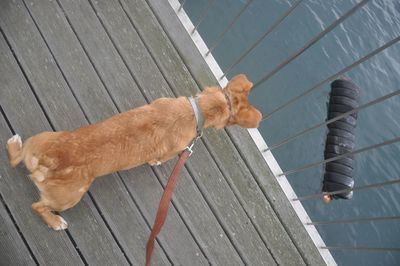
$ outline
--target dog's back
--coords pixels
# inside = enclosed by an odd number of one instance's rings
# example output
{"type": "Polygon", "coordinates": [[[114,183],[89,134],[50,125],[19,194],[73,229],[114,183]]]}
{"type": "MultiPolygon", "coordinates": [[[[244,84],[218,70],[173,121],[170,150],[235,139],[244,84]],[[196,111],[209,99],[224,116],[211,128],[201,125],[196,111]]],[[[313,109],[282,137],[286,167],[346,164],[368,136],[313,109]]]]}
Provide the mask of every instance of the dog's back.
{"type": "MultiPolygon", "coordinates": [[[[116,171],[128,169],[145,163],[156,164],[169,160],[185,148],[197,136],[195,112],[186,96],[178,98],[160,98],[147,105],[119,114],[98,123],[80,128],[72,131],[52,132],[44,132],[31,137],[23,145],[20,137],[16,135],[7,141],[7,147],[11,166],[16,167],[22,160],[31,173],[30,177],[40,191],[40,200],[32,205],[33,210],[41,217],[48,226],[56,230],[65,229],[67,225],[66,221],[60,216],[53,213],[53,211],[63,211],[77,204],[96,177],[108,174],[116,171]]],[[[229,125],[238,125],[244,127],[258,127],[262,117],[261,113],[248,103],[248,97],[252,84],[244,75],[238,75],[231,80],[225,89],[221,90],[215,87],[207,88],[198,96],[198,106],[204,119],[204,128],[222,128],[229,125]]]]}

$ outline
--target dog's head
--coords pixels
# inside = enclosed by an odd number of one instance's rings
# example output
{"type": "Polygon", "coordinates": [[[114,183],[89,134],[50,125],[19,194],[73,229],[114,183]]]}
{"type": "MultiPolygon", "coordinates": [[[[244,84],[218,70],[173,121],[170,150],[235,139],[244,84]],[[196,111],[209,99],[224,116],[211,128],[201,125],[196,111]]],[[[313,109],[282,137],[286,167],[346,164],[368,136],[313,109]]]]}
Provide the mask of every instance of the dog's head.
{"type": "Polygon", "coordinates": [[[238,125],[245,128],[257,128],[262,118],[262,114],[256,108],[249,104],[248,100],[248,96],[253,85],[247,78],[244,74],[239,74],[234,77],[228,82],[227,86],[223,89],[225,93],[229,99],[231,107],[230,108],[231,113],[227,125],[238,125]]]}

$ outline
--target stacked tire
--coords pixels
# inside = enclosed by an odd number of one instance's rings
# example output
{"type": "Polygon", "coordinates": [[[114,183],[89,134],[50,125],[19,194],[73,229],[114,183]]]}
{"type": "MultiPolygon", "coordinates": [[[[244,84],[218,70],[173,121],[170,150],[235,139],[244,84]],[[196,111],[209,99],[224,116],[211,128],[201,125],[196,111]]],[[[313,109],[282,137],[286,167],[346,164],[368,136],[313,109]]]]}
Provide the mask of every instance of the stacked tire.
{"type": "MultiPolygon", "coordinates": [[[[328,129],[324,155],[325,159],[333,158],[353,151],[355,144],[355,130],[357,118],[357,112],[350,115],[346,116],[327,125],[328,129]]],[[[355,84],[348,80],[343,79],[339,79],[331,82],[331,87],[330,98],[328,108],[328,120],[332,119],[345,113],[350,111],[359,106],[360,90],[355,84]]],[[[354,157],[351,155],[325,163],[325,171],[322,190],[324,192],[331,192],[353,188],[354,184],[353,176],[355,165],[354,157]]],[[[348,191],[332,196],[336,198],[351,199],[353,195],[353,191],[348,191]]]]}

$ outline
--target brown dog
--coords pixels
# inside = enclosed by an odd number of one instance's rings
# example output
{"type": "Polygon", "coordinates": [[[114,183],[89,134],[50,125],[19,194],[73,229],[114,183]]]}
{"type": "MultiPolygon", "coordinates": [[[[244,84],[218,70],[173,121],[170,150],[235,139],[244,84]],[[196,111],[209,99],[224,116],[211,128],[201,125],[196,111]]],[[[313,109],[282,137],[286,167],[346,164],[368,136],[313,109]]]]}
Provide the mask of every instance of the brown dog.
{"type": "MultiPolygon", "coordinates": [[[[7,147],[11,166],[16,167],[23,159],[26,166],[31,173],[30,177],[40,191],[40,201],[32,204],[32,208],[44,221],[48,226],[56,230],[67,229],[67,224],[61,216],[55,214],[51,211],[63,211],[76,205],[88,189],[95,177],[106,175],[116,171],[128,169],[146,163],[153,165],[169,160],[184,149],[195,138],[197,133],[196,129],[197,125],[193,109],[186,96],[177,98],[160,98],[149,104],[114,116],[101,122],[71,131],[53,132],[44,132],[31,137],[22,145],[21,139],[17,134],[7,141],[7,147]]],[[[200,109],[205,121],[204,127],[222,128],[226,126],[235,124],[247,128],[254,128],[258,126],[262,116],[260,112],[248,103],[248,95],[253,84],[243,75],[236,75],[223,90],[214,87],[208,88],[198,95],[200,109]]]]}

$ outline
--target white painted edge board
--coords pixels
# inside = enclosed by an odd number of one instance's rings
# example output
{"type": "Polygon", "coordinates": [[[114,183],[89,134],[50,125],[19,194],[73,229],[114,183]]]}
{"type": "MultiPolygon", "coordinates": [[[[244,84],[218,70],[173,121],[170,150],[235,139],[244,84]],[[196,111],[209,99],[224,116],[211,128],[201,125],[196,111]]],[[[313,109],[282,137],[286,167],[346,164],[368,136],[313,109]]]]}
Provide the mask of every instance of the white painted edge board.
{"type": "MultiPolygon", "coordinates": [[[[323,240],[314,225],[307,225],[311,220],[300,201],[294,201],[290,199],[298,198],[296,194],[285,176],[278,176],[283,173],[283,172],[271,151],[267,150],[268,147],[264,139],[258,129],[248,129],[248,131],[259,150],[262,154],[264,159],[268,165],[284,192],[288,199],[304,226],[320,253],[327,265],[332,266],[337,265],[329,250],[320,248],[326,246],[323,240]]],[[[192,22],[182,7],[179,11],[181,5],[178,0],[168,0],[168,1],[185,28],[211,70],[221,87],[225,87],[228,82],[227,78],[219,79],[224,74],[211,53],[206,56],[206,52],[210,51],[197,30],[193,32],[194,26],[192,22]]]]}

